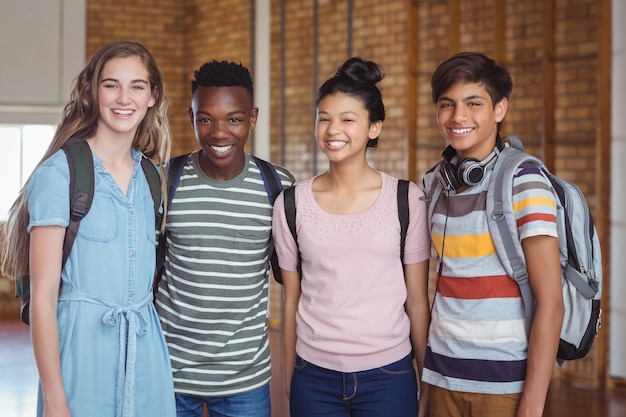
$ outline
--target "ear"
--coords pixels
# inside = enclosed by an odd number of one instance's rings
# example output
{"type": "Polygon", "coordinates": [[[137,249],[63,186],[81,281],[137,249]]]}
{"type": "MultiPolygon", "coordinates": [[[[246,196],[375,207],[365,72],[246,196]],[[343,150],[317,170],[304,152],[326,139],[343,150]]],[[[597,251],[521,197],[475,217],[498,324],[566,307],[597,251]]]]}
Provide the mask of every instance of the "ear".
{"type": "Polygon", "coordinates": [[[495,118],[497,123],[500,123],[504,118],[506,114],[508,106],[508,99],[504,96],[495,106],[495,118]]]}
{"type": "Polygon", "coordinates": [[[369,140],[370,139],[375,139],[379,137],[382,130],[382,126],[383,122],[379,120],[370,124],[368,135],[369,140]]]}
{"type": "Polygon", "coordinates": [[[153,107],[156,103],[156,101],[160,94],[159,89],[156,85],[152,90],[151,94],[151,98],[148,103],[148,108],[149,108],[153,107]]]}
{"type": "Polygon", "coordinates": [[[192,107],[188,107],[187,110],[190,123],[194,126],[194,115],[192,107]]]}
{"type": "Polygon", "coordinates": [[[258,107],[254,107],[251,112],[250,117],[250,130],[253,130],[255,126],[258,119],[258,111],[259,111],[258,107]]]}

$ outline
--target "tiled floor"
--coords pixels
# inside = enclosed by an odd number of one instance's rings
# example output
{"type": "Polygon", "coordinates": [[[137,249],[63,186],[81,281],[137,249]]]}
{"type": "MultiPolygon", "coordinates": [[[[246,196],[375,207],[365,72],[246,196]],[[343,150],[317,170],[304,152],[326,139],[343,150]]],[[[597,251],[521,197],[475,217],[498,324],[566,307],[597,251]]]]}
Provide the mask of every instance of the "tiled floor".
{"type": "MultiPolygon", "coordinates": [[[[16,321],[0,321],[0,417],[34,417],[36,413],[36,403],[38,383],[38,377],[28,327],[20,322],[16,321]]],[[[271,390],[272,402],[272,417],[283,417],[288,415],[288,411],[282,375],[282,357],[273,358],[271,390]]],[[[271,349],[279,355],[282,350],[279,331],[270,331],[271,349]]]]}
{"type": "Polygon", "coordinates": [[[4,322],[0,323],[0,417],[34,417],[36,413],[36,403],[38,379],[28,328],[20,322],[4,322]]]}
{"type": "MultiPolygon", "coordinates": [[[[37,376],[28,327],[19,322],[7,321],[0,321],[0,417],[34,417],[36,408],[37,376]]],[[[555,382],[550,388],[544,416],[551,417],[626,417],[626,391],[597,390],[555,382]]],[[[284,392],[281,335],[280,331],[270,330],[270,342],[273,362],[271,389],[272,417],[288,417],[288,407],[284,392]]]]}

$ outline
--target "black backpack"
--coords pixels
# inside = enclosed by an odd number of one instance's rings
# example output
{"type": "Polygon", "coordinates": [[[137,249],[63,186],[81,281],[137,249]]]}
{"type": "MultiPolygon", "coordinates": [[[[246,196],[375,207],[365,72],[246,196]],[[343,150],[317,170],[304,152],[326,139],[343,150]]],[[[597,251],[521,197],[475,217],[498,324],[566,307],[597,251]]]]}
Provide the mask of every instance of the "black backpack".
{"type": "MultiPolygon", "coordinates": [[[[404,268],[404,253],[405,243],[409,222],[409,212],[408,193],[409,181],[405,180],[398,180],[397,198],[398,212],[398,216],[401,228],[400,245],[400,258],[404,268]]],[[[297,244],[296,217],[295,186],[284,190],[284,207],[287,224],[296,244],[297,244]]],[[[298,265],[297,267],[301,277],[301,258],[299,253],[298,265]]],[[[275,275],[276,280],[281,284],[283,283],[282,279],[282,275],[275,275]]],[[[279,271],[278,264],[276,260],[276,267],[279,271]]]]}
{"type": "MultiPolygon", "coordinates": [[[[81,220],[89,211],[93,200],[94,188],[94,172],[93,157],[89,146],[85,140],[70,140],[62,146],[68,161],[70,177],[69,187],[70,191],[70,220],[66,230],[63,248],[62,269],[70,254],[81,220]]],[[[147,157],[142,157],[141,164],[149,185],[154,204],[156,226],[158,231],[161,218],[159,211],[161,204],[160,174],[154,164],[147,157]]],[[[29,326],[30,280],[29,275],[17,277],[15,284],[15,296],[21,300],[21,320],[29,326]]]]}
{"type": "MultiPolygon", "coordinates": [[[[271,163],[252,155],[254,161],[260,171],[270,203],[273,207],[276,198],[283,189],[280,178],[275,168],[271,163]]],[[[175,195],[184,167],[191,153],[187,153],[173,158],[169,162],[167,167],[168,177],[168,198],[167,202],[168,208],[175,195]]],[[[155,296],[158,290],[158,285],[162,275],[162,270],[165,258],[165,236],[162,232],[159,236],[157,255],[157,261],[156,270],[157,272],[153,286],[153,292],[155,296]]],[[[270,263],[272,271],[276,280],[282,283],[282,278],[272,240],[270,240],[270,263]]]]}

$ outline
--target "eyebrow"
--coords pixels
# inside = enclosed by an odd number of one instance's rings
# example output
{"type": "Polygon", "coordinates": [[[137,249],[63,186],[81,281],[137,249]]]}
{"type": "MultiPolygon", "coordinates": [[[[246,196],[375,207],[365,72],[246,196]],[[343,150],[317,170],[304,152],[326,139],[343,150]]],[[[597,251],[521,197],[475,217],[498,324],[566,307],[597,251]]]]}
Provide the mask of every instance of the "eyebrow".
{"type": "MultiPolygon", "coordinates": [[[[482,96],[478,95],[473,95],[466,97],[462,98],[461,102],[462,101],[476,100],[477,99],[486,100],[486,98],[482,96]]],[[[444,100],[453,102],[456,101],[451,98],[444,96],[443,96],[438,99],[438,101],[440,101],[444,100]]]]}
{"type": "MultiPolygon", "coordinates": [[[[343,111],[338,114],[341,116],[348,115],[353,115],[358,116],[358,113],[354,111],[350,110],[346,110],[348,111],[343,111]]],[[[330,114],[328,111],[320,110],[318,110],[318,114],[330,114]]]]}
{"type": "MultiPolygon", "coordinates": [[[[100,83],[107,82],[121,82],[117,79],[113,78],[105,78],[100,81],[100,83]]],[[[143,83],[147,85],[149,85],[149,83],[147,80],[141,79],[134,79],[136,80],[131,80],[131,83],[143,83]]]]}
{"type": "MultiPolygon", "coordinates": [[[[226,112],[226,116],[233,117],[231,116],[240,115],[246,115],[250,112],[248,112],[244,110],[234,110],[227,113],[226,112]]],[[[197,109],[196,115],[203,115],[212,116],[212,113],[206,110],[201,109],[197,109]]]]}

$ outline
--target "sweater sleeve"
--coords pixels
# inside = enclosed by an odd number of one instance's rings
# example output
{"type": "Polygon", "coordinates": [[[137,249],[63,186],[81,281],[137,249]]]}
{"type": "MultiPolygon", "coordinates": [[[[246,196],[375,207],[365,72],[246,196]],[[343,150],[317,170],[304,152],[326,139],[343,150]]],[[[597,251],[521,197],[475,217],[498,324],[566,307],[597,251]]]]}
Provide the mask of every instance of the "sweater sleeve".
{"type": "Polygon", "coordinates": [[[282,269],[293,271],[297,271],[298,259],[298,247],[292,236],[287,224],[284,207],[284,192],[281,192],[275,201],[273,211],[272,232],[276,253],[278,257],[279,265],[282,269]]]}
{"type": "Polygon", "coordinates": [[[405,264],[412,264],[419,263],[431,257],[431,242],[428,228],[425,202],[423,198],[424,195],[422,191],[415,183],[411,182],[409,186],[409,225],[405,245],[405,254],[404,256],[405,264]]]}

